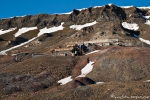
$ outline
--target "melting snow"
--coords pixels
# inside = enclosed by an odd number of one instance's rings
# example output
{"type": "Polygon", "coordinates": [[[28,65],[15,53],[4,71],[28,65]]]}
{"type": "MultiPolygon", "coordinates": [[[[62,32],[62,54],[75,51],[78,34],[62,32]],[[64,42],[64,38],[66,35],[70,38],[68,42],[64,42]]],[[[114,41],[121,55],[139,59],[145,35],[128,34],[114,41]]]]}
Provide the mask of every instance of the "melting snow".
{"type": "Polygon", "coordinates": [[[27,28],[23,28],[19,29],[17,33],[16,32],[14,36],[17,37],[24,33],[28,32],[28,31],[37,29],[37,27],[31,27],[27,28]]]}
{"type": "Polygon", "coordinates": [[[119,6],[122,8],[127,8],[125,9],[133,7],[135,6],[133,6],[119,6]]]}
{"type": "Polygon", "coordinates": [[[40,36],[44,34],[45,33],[50,33],[55,32],[61,30],[63,30],[64,27],[63,26],[64,22],[62,22],[60,26],[57,27],[55,26],[51,28],[45,28],[41,29],[39,33],[38,32],[38,36],[40,36]]]}
{"type": "Polygon", "coordinates": [[[83,25],[71,25],[70,28],[78,30],[81,30],[82,28],[94,25],[98,22],[95,21],[91,23],[87,23],[83,25]]]}
{"type": "Polygon", "coordinates": [[[150,82],[150,80],[145,80],[147,81],[143,81],[146,82],[150,82]]]}
{"type": "Polygon", "coordinates": [[[77,76],[80,77],[84,77],[89,73],[92,71],[94,62],[90,61],[81,71],[81,75],[77,76]]]}
{"type": "Polygon", "coordinates": [[[0,32],[0,35],[10,32],[15,30],[17,28],[11,28],[7,30],[2,30],[1,28],[0,32]]]}
{"type": "Polygon", "coordinates": [[[145,24],[150,25],[150,20],[147,20],[145,24]]]}
{"type": "Polygon", "coordinates": [[[141,41],[149,45],[150,45],[150,41],[148,40],[144,40],[146,39],[141,38],[138,36],[134,34],[134,36],[140,40],[141,41]]]}
{"type": "Polygon", "coordinates": [[[87,55],[98,52],[101,50],[96,50],[91,52],[86,54],[87,55]]]}
{"type": "Polygon", "coordinates": [[[58,81],[58,83],[62,83],[59,85],[63,85],[73,80],[70,75],[69,77],[67,77],[58,81]]]}
{"type": "Polygon", "coordinates": [[[96,84],[104,84],[104,82],[96,82],[96,84]]]}
{"type": "Polygon", "coordinates": [[[138,30],[139,28],[138,24],[134,23],[131,24],[126,22],[123,22],[122,25],[124,28],[131,30],[138,30]]]}

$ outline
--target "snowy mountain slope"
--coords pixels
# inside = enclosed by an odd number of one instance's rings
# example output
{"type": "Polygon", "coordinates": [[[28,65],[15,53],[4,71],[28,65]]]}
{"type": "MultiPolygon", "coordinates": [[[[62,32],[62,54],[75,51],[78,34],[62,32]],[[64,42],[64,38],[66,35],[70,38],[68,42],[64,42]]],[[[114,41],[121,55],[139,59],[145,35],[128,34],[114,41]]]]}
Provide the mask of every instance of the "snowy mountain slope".
{"type": "Polygon", "coordinates": [[[150,30],[149,25],[150,15],[150,11],[149,7],[141,8],[133,6],[120,7],[112,4],[108,4],[104,6],[98,6],[76,10],[75,8],[71,13],[59,14],[48,14],[30,15],[5,19],[0,19],[0,89],[1,87],[0,95],[0,99],[5,100],[20,100],[24,99],[41,100],[75,100],[95,100],[99,99],[104,100],[116,99],[114,98],[125,93],[128,96],[135,95],[141,97],[141,94],[148,97],[150,90],[149,91],[150,83],[149,85],[150,75],[149,70],[150,60],[150,30]]]}

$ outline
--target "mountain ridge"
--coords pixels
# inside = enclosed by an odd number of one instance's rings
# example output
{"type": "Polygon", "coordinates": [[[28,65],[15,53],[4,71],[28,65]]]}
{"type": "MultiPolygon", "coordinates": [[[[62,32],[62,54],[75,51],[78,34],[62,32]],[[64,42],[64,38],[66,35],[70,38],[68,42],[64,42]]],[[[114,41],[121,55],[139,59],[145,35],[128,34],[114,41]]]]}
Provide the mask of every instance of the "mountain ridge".
{"type": "MultiPolygon", "coordinates": [[[[16,17],[8,19],[2,19],[0,20],[1,26],[0,24],[0,29],[7,29],[16,27],[20,28],[25,27],[33,27],[37,26],[39,28],[49,27],[56,26],[60,25],[61,22],[65,22],[65,25],[79,24],[83,24],[91,22],[95,20],[100,21],[113,21],[114,19],[115,18],[122,18],[121,20],[127,19],[126,18],[124,10],[126,9],[130,9],[132,8],[137,9],[134,11],[138,11],[137,10],[142,12],[143,11],[135,7],[125,8],[118,7],[112,4],[113,5],[108,5],[110,4],[100,7],[91,7],[86,9],[80,10],[73,10],[72,13],[68,14],[40,14],[32,16],[33,15],[29,15],[22,17],[16,17]],[[84,19],[84,22],[82,22],[83,16],[82,17],[81,13],[83,13],[83,15],[89,17],[87,18],[91,18],[91,20],[87,19],[84,19]],[[115,13],[115,15],[109,13],[110,10],[115,13]],[[115,12],[117,11],[119,12],[117,16],[116,15],[117,13],[115,12]],[[79,15],[77,15],[77,11],[79,13],[81,14],[79,15]],[[116,17],[113,17],[109,16],[112,15],[116,17]],[[120,11],[116,9],[120,9],[122,11],[120,11]],[[93,15],[94,14],[96,14],[94,15],[98,17],[95,17],[93,15]],[[97,10],[101,12],[99,12],[95,11],[97,10]],[[77,22],[76,18],[77,19],[79,20],[77,22]],[[110,15],[106,16],[108,15],[106,14],[110,14],[110,15]],[[79,19],[78,18],[81,18],[81,20],[79,19]],[[92,10],[93,12],[93,13],[91,12],[92,10]],[[97,18],[100,17],[99,19],[97,18]],[[52,20],[47,20],[50,19],[52,20]],[[93,16],[93,18],[91,17],[93,16]],[[104,15],[104,19],[103,17],[104,15]],[[80,17],[77,17],[78,16],[80,17]]],[[[142,19],[141,17],[140,19],[142,19]]]]}

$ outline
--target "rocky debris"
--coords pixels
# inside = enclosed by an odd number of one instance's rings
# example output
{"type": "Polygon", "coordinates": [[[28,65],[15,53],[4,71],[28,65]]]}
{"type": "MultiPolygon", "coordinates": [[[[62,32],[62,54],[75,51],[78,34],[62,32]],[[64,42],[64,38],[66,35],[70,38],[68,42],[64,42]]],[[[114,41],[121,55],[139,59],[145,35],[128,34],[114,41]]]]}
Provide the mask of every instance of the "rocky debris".
{"type": "Polygon", "coordinates": [[[90,33],[94,32],[94,30],[92,26],[88,27],[86,27],[81,30],[86,33],[90,33]]]}

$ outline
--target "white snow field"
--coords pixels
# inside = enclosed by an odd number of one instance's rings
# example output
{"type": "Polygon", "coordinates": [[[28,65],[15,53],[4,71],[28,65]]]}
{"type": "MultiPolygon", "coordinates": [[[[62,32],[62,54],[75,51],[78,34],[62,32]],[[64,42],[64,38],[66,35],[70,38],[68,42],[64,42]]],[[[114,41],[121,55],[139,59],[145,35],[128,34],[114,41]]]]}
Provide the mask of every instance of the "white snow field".
{"type": "Polygon", "coordinates": [[[92,71],[94,62],[90,61],[81,71],[81,75],[77,76],[78,77],[84,77],[89,73],[92,71]]]}
{"type": "MultiPolygon", "coordinates": [[[[40,36],[46,33],[50,33],[55,32],[61,30],[63,30],[64,27],[63,26],[64,22],[62,22],[60,26],[56,27],[55,26],[51,28],[47,28],[41,29],[39,33],[38,32],[38,36],[31,39],[26,42],[22,43],[19,45],[17,45],[8,49],[1,51],[0,50],[0,55],[7,55],[6,51],[7,52],[11,50],[15,49],[24,45],[34,40],[40,36]]],[[[26,32],[24,31],[29,31],[29,28],[27,28],[23,31],[26,32]]],[[[33,29],[32,27],[31,29],[33,29]]],[[[20,31],[20,33],[21,33],[21,32],[20,31]]],[[[19,33],[18,34],[19,36],[19,33]]]]}
{"type": "Polygon", "coordinates": [[[39,29],[36,27],[26,27],[19,29],[17,33],[16,32],[14,36],[17,37],[23,34],[24,33],[28,32],[29,31],[39,29]]]}
{"type": "Polygon", "coordinates": [[[15,30],[17,28],[11,28],[7,30],[4,30],[0,29],[0,35],[10,32],[15,30]]]}
{"type": "Polygon", "coordinates": [[[138,24],[135,23],[131,23],[123,22],[122,25],[124,28],[131,30],[138,30],[139,28],[138,24]]]}
{"type": "Polygon", "coordinates": [[[51,28],[47,28],[47,27],[40,30],[40,33],[39,31],[38,36],[40,36],[46,33],[50,33],[55,32],[61,30],[63,30],[64,27],[63,26],[64,22],[62,22],[60,26],[57,27],[55,26],[51,28]]]}
{"type": "Polygon", "coordinates": [[[83,24],[85,25],[71,25],[70,28],[77,30],[81,30],[82,28],[95,25],[97,22],[95,20],[94,22],[83,24]]]}
{"type": "Polygon", "coordinates": [[[59,84],[60,82],[60,85],[63,85],[73,80],[70,75],[69,77],[67,77],[58,81],[59,84]]]}

